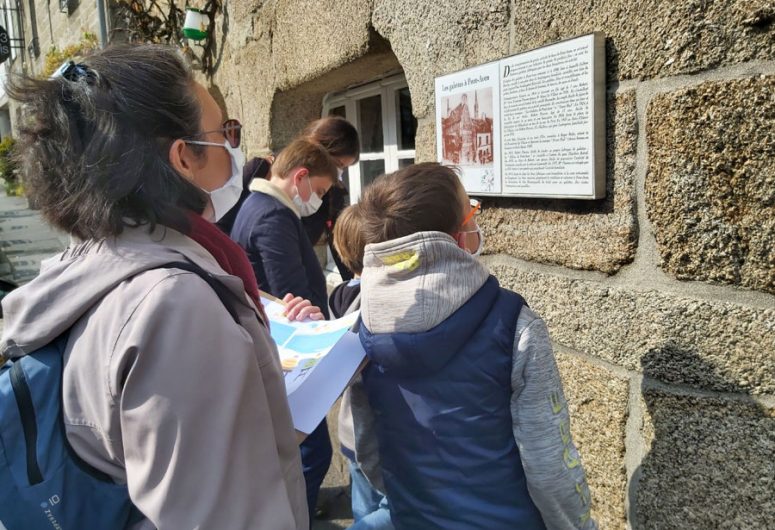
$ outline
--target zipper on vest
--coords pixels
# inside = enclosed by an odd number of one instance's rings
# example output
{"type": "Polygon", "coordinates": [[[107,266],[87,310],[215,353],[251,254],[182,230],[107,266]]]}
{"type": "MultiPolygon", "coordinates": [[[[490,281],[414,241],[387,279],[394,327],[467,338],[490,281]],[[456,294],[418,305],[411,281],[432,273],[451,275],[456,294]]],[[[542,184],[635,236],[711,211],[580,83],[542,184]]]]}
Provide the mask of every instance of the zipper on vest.
{"type": "Polygon", "coordinates": [[[44,480],[38,464],[36,451],[37,439],[37,425],[34,407],[29,387],[24,373],[21,366],[21,359],[17,359],[11,368],[10,373],[10,381],[20,415],[26,447],[27,474],[30,486],[40,483],[44,480]]]}

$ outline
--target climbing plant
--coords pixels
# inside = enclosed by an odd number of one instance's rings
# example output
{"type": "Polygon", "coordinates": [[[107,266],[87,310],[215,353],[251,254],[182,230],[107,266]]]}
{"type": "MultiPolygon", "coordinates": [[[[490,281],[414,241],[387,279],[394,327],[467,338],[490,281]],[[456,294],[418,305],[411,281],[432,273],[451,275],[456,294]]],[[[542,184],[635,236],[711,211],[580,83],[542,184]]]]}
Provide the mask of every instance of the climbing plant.
{"type": "Polygon", "coordinates": [[[214,36],[216,14],[222,11],[222,0],[208,0],[201,10],[208,16],[209,22],[207,31],[209,38],[205,39],[202,45],[191,46],[183,36],[183,28],[185,20],[185,11],[177,6],[183,2],[173,0],[114,0],[113,5],[114,23],[124,35],[126,40],[130,42],[160,43],[180,46],[189,58],[209,76],[214,73],[215,51],[215,42],[214,36]]]}
{"type": "Polygon", "coordinates": [[[52,46],[46,54],[42,73],[42,77],[48,77],[56,71],[65,61],[81,57],[90,51],[98,48],[98,39],[95,33],[84,32],[79,42],[60,49],[56,46],[52,46]]]}
{"type": "Polygon", "coordinates": [[[23,188],[18,176],[17,163],[14,157],[14,150],[15,142],[14,138],[10,136],[6,136],[0,143],[0,177],[4,180],[5,190],[8,196],[18,196],[23,194],[23,188]]]}

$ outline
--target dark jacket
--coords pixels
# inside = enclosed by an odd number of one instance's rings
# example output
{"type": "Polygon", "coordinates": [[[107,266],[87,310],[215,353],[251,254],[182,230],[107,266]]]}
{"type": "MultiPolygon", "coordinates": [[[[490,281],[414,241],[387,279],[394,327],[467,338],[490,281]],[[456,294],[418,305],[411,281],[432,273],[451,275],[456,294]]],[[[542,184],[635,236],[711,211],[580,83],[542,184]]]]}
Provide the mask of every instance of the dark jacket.
{"type": "Polygon", "coordinates": [[[371,361],[363,371],[363,379],[370,403],[378,420],[376,424],[385,488],[391,503],[391,516],[396,529],[512,529],[537,530],[545,528],[541,515],[528,493],[526,477],[512,430],[512,417],[510,412],[512,355],[517,318],[523,306],[523,298],[500,287],[492,276],[476,293],[446,320],[425,332],[371,334],[364,324],[360,327],[361,340],[371,361]]]}
{"type": "Polygon", "coordinates": [[[354,301],[359,297],[361,289],[360,284],[360,280],[355,280],[345,281],[336,286],[333,290],[329,298],[329,307],[334,318],[340,318],[347,314],[347,310],[351,307],[354,301]]]}
{"type": "Polygon", "coordinates": [[[261,290],[280,298],[289,293],[306,298],[319,307],[328,318],[326,282],[319,262],[312,246],[296,213],[272,196],[261,192],[253,192],[244,202],[235,220],[230,237],[246,251],[252,265],[261,290]]]}
{"type": "Polygon", "coordinates": [[[225,234],[230,234],[235,220],[242,205],[250,194],[249,186],[251,181],[255,178],[267,178],[270,172],[271,164],[268,159],[256,157],[246,163],[243,170],[243,191],[238,201],[216,224],[225,234]]]}

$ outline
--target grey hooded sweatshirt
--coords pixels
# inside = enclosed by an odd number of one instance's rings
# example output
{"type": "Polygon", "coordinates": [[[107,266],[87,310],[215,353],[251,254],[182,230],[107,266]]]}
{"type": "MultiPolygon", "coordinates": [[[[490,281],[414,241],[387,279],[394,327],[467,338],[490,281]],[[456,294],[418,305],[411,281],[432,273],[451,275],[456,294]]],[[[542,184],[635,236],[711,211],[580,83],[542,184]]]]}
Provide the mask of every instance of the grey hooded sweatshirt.
{"type": "Polygon", "coordinates": [[[128,487],[131,499],[147,519],[139,524],[140,528],[179,529],[307,529],[308,521],[304,481],[276,346],[259,320],[239,278],[226,274],[203,247],[177,231],[159,228],[152,235],[145,229],[127,229],[115,239],[77,244],[44,264],[40,276],[2,300],[5,322],[0,354],[12,358],[36,350],[70,328],[63,378],[63,407],[67,438],[77,454],[90,465],[128,487]],[[164,264],[188,259],[213,275],[245,303],[236,305],[241,325],[237,325],[211,287],[195,274],[176,269],[153,269],[164,264]]]}
{"type": "MultiPolygon", "coordinates": [[[[530,496],[538,509],[548,530],[597,529],[596,522],[590,517],[591,499],[583,467],[570,433],[570,418],[547,327],[541,318],[525,305],[518,316],[514,340],[511,379],[511,411],[513,436],[519,450],[530,496]]],[[[361,285],[361,314],[364,325],[374,334],[425,332],[442,323],[471,298],[486,282],[491,273],[478,260],[459,248],[453,238],[441,232],[421,232],[409,236],[366,247],[361,285]]],[[[356,457],[366,475],[375,487],[384,492],[378,459],[378,450],[373,425],[376,420],[367,405],[365,395],[361,392],[352,395],[352,411],[354,419],[356,457]]]]}

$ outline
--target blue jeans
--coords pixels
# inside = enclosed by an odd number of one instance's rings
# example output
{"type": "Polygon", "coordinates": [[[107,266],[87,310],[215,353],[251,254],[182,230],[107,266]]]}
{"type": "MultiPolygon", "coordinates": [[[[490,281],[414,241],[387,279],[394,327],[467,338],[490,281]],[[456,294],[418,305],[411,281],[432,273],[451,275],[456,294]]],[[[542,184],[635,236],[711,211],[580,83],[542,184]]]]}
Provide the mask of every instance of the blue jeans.
{"type": "Polygon", "coordinates": [[[348,530],[394,530],[390,517],[389,507],[387,498],[371,486],[358,464],[349,460],[349,466],[351,481],[352,508],[354,523],[348,530]]]}
{"type": "Polygon", "coordinates": [[[313,520],[319,491],[330,465],[332,457],[332,448],[326,420],[324,419],[319,425],[300,445],[303,472],[305,480],[310,522],[313,520]]]}

